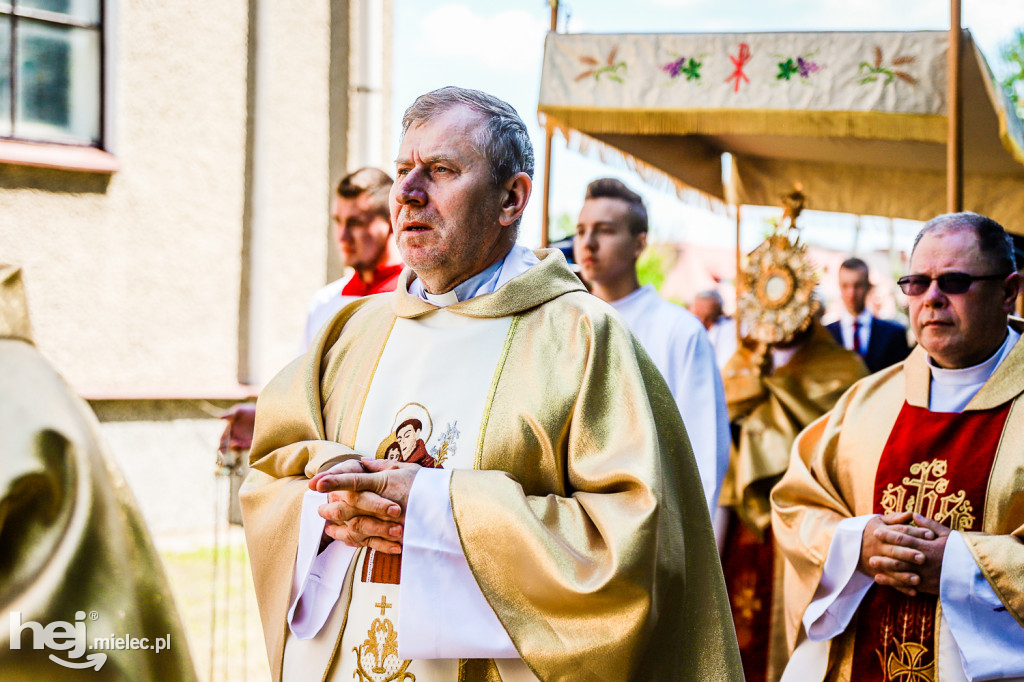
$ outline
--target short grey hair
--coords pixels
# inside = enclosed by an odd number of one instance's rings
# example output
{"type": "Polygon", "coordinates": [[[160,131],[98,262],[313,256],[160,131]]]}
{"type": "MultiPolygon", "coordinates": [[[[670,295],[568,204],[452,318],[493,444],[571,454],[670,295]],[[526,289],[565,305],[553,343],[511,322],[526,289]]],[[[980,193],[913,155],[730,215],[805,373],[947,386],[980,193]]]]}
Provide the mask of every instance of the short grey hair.
{"type": "Polygon", "coordinates": [[[970,229],[976,235],[981,253],[995,266],[999,274],[1017,272],[1017,267],[1013,242],[1011,237],[999,223],[985,216],[971,212],[959,212],[942,214],[928,221],[916,236],[911,253],[911,259],[920,241],[926,234],[941,233],[958,229],[970,229]]]}
{"type": "Polygon", "coordinates": [[[490,163],[491,174],[495,185],[499,186],[519,173],[525,173],[532,179],[534,172],[534,150],[525,124],[514,108],[502,100],[481,91],[451,86],[447,86],[419,96],[405,112],[402,121],[402,137],[412,125],[425,123],[459,105],[463,105],[480,114],[485,118],[484,132],[476,142],[490,163]]]}

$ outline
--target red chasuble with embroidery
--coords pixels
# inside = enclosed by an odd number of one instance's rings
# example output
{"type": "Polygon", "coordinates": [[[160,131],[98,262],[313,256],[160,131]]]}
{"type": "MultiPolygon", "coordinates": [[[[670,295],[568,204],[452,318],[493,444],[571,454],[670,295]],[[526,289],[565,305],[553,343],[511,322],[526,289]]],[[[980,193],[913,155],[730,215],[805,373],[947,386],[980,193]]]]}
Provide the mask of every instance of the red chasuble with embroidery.
{"type": "MultiPolygon", "coordinates": [[[[914,511],[958,531],[979,531],[989,476],[1011,403],[994,409],[951,413],[934,412],[905,403],[896,421],[881,457],[875,480],[873,510],[880,514],[903,511],[914,511]]],[[[866,596],[857,614],[853,665],[854,679],[875,681],[935,679],[936,623],[939,617],[937,596],[926,594],[910,597],[892,588],[875,585],[866,596]]]]}

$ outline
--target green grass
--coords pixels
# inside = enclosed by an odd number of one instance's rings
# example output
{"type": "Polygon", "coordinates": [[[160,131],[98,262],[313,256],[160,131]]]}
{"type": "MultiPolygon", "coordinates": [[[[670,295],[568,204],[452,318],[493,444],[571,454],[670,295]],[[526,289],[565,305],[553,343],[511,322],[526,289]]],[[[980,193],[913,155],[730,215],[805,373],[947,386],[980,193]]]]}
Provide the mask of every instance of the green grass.
{"type": "Polygon", "coordinates": [[[231,528],[230,532],[222,533],[219,552],[212,547],[201,547],[185,552],[162,552],[161,556],[188,636],[192,656],[200,679],[210,682],[261,681],[270,679],[263,638],[246,550],[240,529],[231,528]]]}

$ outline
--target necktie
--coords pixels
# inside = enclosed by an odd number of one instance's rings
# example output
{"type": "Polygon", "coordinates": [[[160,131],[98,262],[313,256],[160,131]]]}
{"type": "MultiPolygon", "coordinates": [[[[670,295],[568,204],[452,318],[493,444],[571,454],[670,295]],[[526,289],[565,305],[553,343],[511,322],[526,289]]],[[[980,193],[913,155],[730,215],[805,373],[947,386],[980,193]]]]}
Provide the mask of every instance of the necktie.
{"type": "Polygon", "coordinates": [[[856,319],[853,324],[853,343],[852,350],[859,355],[862,355],[862,351],[860,335],[860,331],[861,323],[856,319]]]}

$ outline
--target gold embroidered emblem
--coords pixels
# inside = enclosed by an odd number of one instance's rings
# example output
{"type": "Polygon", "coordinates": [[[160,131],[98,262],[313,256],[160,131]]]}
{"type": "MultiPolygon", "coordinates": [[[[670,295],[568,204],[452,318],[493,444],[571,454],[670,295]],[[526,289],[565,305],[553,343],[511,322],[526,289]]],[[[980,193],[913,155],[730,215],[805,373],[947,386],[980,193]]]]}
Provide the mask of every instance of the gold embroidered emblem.
{"type": "Polygon", "coordinates": [[[911,465],[910,470],[911,476],[903,477],[901,485],[895,486],[890,482],[882,494],[881,505],[885,513],[904,511],[913,511],[947,526],[954,530],[968,530],[974,523],[973,507],[964,490],[954,493],[946,494],[951,482],[946,478],[948,463],[940,458],[911,465]]]}
{"type": "Polygon", "coordinates": [[[748,573],[739,578],[731,598],[734,621],[738,643],[741,648],[748,646],[757,636],[754,620],[762,608],[762,601],[757,595],[757,578],[756,573],[748,573]]]}
{"type": "Polygon", "coordinates": [[[747,575],[742,578],[741,584],[733,597],[734,612],[737,619],[748,623],[752,621],[756,613],[760,611],[762,606],[761,599],[757,597],[756,582],[756,575],[747,575]]]}
{"type": "Polygon", "coordinates": [[[889,682],[934,682],[935,674],[934,660],[927,645],[923,643],[931,640],[934,621],[932,606],[918,603],[906,603],[894,613],[892,607],[887,608],[885,614],[881,619],[882,646],[875,651],[883,672],[883,679],[889,682]]]}
{"type": "Polygon", "coordinates": [[[386,609],[393,607],[382,594],[381,601],[373,606],[380,608],[382,618],[375,618],[368,631],[367,639],[358,647],[352,648],[356,655],[356,669],[352,675],[360,682],[415,682],[415,675],[405,672],[412,661],[399,659],[397,647],[397,633],[392,622],[385,617],[386,609]]]}
{"type": "Polygon", "coordinates": [[[886,673],[888,678],[894,682],[934,682],[934,666],[927,664],[923,664],[921,660],[928,650],[924,645],[914,642],[896,642],[896,651],[891,653],[886,664],[886,673]]]}

